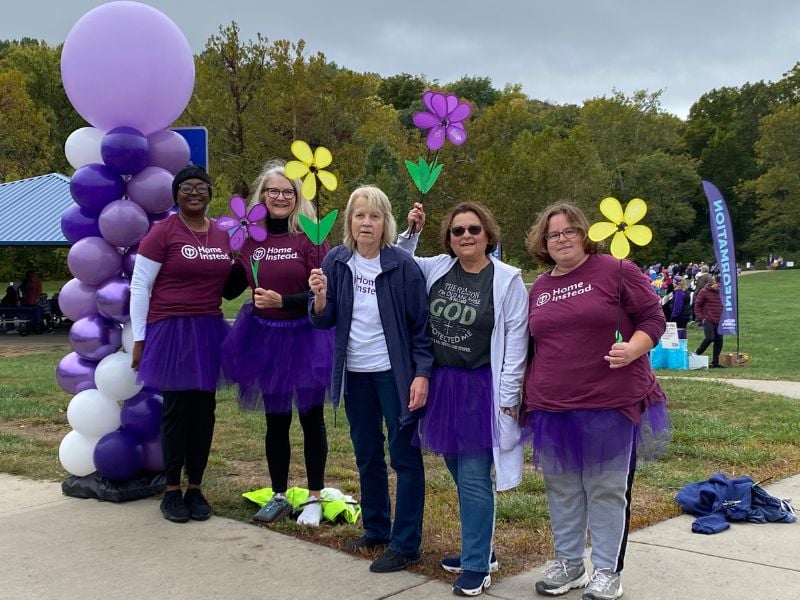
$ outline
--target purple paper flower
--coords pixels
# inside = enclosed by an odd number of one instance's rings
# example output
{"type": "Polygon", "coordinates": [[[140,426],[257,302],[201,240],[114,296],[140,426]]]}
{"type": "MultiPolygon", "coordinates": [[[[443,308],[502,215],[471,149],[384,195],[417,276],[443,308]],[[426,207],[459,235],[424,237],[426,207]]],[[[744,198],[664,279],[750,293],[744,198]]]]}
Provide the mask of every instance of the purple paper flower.
{"type": "Polygon", "coordinates": [[[267,230],[257,223],[266,217],[267,211],[266,205],[256,204],[247,212],[245,200],[237,195],[230,198],[230,208],[235,216],[221,216],[216,223],[217,228],[223,231],[231,232],[230,243],[231,248],[235,250],[241,250],[247,237],[262,243],[267,237],[267,230]]]}
{"type": "Polygon", "coordinates": [[[460,102],[456,94],[446,94],[430,91],[424,93],[422,99],[428,112],[418,112],[413,115],[413,124],[423,130],[428,130],[426,144],[430,150],[439,150],[444,144],[445,138],[455,145],[461,145],[467,140],[467,134],[462,122],[471,115],[471,106],[465,102],[460,102]]]}

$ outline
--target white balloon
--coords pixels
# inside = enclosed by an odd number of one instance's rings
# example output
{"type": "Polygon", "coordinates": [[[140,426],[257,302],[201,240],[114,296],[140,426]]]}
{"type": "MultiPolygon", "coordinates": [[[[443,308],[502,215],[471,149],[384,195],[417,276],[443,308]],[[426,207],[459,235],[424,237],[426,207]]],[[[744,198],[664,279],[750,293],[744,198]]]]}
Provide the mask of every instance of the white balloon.
{"type": "Polygon", "coordinates": [[[74,430],[88,437],[100,437],[118,429],[121,424],[121,407],[116,401],[106,396],[96,389],[89,389],[76,394],[69,403],[67,410],[67,416],[69,423],[74,430]]]}
{"type": "Polygon", "coordinates": [[[128,399],[140,391],[143,386],[136,382],[136,373],[131,367],[131,356],[124,352],[117,352],[107,356],[100,361],[95,371],[95,383],[98,390],[106,396],[118,402],[128,399]]]}
{"type": "Polygon", "coordinates": [[[133,329],[132,322],[128,321],[123,325],[122,336],[122,348],[125,353],[130,354],[132,351],[134,341],[133,338],[133,329]]]}
{"type": "Polygon", "coordinates": [[[99,438],[86,436],[76,431],[70,431],[63,439],[59,448],[59,460],[66,471],[73,475],[81,477],[91,474],[96,470],[93,458],[94,449],[99,438]]]}
{"type": "Polygon", "coordinates": [[[103,163],[100,151],[101,140],[105,134],[102,130],[92,127],[82,127],[72,132],[68,137],[65,143],[65,155],[69,163],[76,169],[92,163],[103,163]]]}

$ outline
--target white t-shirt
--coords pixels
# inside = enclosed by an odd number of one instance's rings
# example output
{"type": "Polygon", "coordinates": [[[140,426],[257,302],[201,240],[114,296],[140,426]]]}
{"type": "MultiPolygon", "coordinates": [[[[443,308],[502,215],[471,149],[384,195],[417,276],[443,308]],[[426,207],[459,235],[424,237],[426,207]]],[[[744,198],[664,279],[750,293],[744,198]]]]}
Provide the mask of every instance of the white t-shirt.
{"type": "Polygon", "coordinates": [[[380,372],[390,370],[391,366],[378,307],[375,283],[375,279],[381,271],[380,256],[370,259],[366,259],[354,252],[349,264],[353,272],[354,290],[354,298],[352,318],[347,350],[347,369],[356,372],[380,372]]]}

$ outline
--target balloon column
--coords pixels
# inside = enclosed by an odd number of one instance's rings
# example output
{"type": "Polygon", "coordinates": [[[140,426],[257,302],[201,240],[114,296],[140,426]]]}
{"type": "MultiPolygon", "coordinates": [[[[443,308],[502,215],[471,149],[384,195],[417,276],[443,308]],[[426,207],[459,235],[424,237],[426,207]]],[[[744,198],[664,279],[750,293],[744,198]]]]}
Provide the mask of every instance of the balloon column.
{"type": "Polygon", "coordinates": [[[152,225],[174,207],[171,189],[172,175],[189,163],[189,146],[181,135],[166,129],[181,113],[190,99],[194,83],[194,62],[189,44],[176,24],[160,11],[139,2],[119,1],[101,5],[83,15],[69,32],[62,51],[61,68],[64,89],[77,112],[92,126],[75,130],[65,142],[65,156],[75,169],[69,187],[75,203],[63,213],[60,226],[71,247],[66,261],[74,278],[61,289],[58,302],[65,316],[74,322],[68,334],[73,351],[59,362],[55,375],[61,388],[73,395],[66,414],[73,430],[63,438],[58,456],[64,468],[73,475],[84,476],[97,471],[109,480],[127,480],[143,468],[152,471],[164,470],[158,436],[162,401],[157,390],[141,389],[130,366],[132,342],[129,312],[130,280],[138,244],[152,225]]]}

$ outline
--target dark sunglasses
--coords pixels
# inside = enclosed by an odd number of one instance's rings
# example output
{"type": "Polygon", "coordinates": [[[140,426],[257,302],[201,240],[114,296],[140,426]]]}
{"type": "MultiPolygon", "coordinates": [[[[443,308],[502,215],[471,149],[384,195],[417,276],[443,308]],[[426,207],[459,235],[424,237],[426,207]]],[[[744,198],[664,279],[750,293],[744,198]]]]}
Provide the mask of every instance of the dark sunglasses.
{"type": "Polygon", "coordinates": [[[452,236],[457,237],[462,237],[467,231],[471,235],[476,236],[481,233],[483,229],[481,225],[471,225],[467,227],[459,226],[451,227],[450,230],[452,236]]]}

